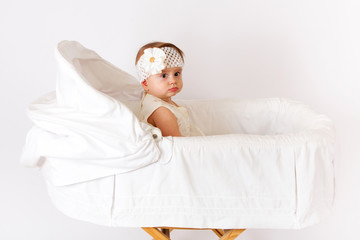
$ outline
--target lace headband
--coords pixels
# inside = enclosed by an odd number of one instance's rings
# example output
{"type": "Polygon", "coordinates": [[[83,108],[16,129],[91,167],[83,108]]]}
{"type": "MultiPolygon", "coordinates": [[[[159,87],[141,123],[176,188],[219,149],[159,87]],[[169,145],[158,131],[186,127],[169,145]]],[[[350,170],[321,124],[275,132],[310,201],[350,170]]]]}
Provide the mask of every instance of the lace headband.
{"type": "Polygon", "coordinates": [[[155,48],[149,48],[145,49],[143,54],[136,65],[139,77],[140,82],[146,80],[150,75],[157,74],[161,73],[163,69],[167,68],[176,67],[183,67],[184,64],[181,56],[174,48],[170,47],[165,47],[159,48],[153,47],[155,48]]]}

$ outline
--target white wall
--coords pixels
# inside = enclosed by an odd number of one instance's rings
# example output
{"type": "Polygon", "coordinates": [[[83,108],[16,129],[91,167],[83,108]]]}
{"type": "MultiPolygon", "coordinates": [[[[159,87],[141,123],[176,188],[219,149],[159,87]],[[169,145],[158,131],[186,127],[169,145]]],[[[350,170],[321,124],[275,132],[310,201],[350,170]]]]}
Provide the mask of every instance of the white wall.
{"type": "MultiPolygon", "coordinates": [[[[333,119],[337,129],[339,150],[336,162],[336,197],[333,216],[318,225],[301,230],[247,230],[239,239],[249,240],[254,239],[328,239],[359,239],[360,197],[360,162],[359,158],[360,114],[360,56],[360,3],[356,0],[296,0],[174,1],[146,0],[126,1],[107,0],[99,1],[72,0],[50,1],[43,0],[21,1],[0,0],[0,105],[1,109],[0,140],[1,161],[0,168],[0,239],[60,239],[151,239],[141,229],[107,228],[71,219],[58,212],[52,205],[47,195],[43,179],[36,169],[25,169],[19,166],[19,157],[26,133],[32,124],[26,116],[25,109],[30,102],[45,93],[55,89],[56,65],[53,54],[56,43],[64,39],[77,40],[87,47],[95,50],[103,57],[126,71],[135,74],[134,62],[135,54],[141,45],[154,40],[173,42],[185,51],[186,63],[184,74],[184,88],[179,98],[189,99],[220,98],[228,97],[237,98],[286,97],[302,101],[333,119]]],[[[212,233],[207,231],[178,231],[173,234],[173,239],[216,239],[212,233]]]]}

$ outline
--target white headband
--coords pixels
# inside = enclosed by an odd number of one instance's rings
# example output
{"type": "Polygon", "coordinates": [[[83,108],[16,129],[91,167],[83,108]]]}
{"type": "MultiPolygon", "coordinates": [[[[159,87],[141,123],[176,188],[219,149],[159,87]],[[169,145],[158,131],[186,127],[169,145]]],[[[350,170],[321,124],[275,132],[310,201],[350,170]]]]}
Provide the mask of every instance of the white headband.
{"type": "Polygon", "coordinates": [[[161,73],[163,69],[167,68],[176,67],[183,67],[184,64],[181,55],[174,48],[170,47],[165,47],[159,48],[153,47],[155,48],[149,48],[145,49],[143,54],[136,65],[140,81],[141,82],[147,79],[150,75],[157,74],[161,73]]]}

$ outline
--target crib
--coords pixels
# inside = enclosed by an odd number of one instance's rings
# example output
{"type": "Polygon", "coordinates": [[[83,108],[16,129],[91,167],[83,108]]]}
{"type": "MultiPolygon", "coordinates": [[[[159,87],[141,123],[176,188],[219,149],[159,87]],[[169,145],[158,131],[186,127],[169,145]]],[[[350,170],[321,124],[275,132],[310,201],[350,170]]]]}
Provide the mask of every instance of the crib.
{"type": "Polygon", "coordinates": [[[333,168],[335,137],[333,122],[326,116],[316,112],[300,102],[284,98],[200,100],[176,100],[178,104],[185,106],[189,109],[191,121],[200,128],[207,136],[185,137],[163,137],[159,129],[138,121],[136,115],[143,89],[134,77],[113,65],[91,50],[74,41],[61,41],[56,48],[55,54],[59,69],[55,91],[44,95],[30,105],[27,112],[34,125],[27,136],[21,160],[24,166],[39,168],[45,180],[50,198],[57,209],[72,218],[101,225],[119,227],[141,227],[154,238],[161,240],[170,239],[170,232],[175,229],[210,229],[221,239],[234,239],[246,229],[257,228],[298,229],[314,225],[330,214],[334,195],[334,172],[333,168]]]}

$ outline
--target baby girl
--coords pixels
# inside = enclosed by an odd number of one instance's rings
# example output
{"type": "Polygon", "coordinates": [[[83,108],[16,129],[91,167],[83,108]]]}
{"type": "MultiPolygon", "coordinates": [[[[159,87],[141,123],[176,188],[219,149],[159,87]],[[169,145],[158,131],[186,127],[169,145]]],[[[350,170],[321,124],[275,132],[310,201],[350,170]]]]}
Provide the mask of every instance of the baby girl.
{"type": "Polygon", "coordinates": [[[163,136],[190,136],[203,135],[200,129],[192,125],[186,108],[178,105],[171,99],[182,90],[183,85],[182,74],[182,70],[184,63],[183,52],[177,47],[170,43],[156,42],[152,42],[141,47],[137,55],[135,64],[137,68],[142,87],[144,88],[144,94],[141,103],[139,114],[138,116],[140,120],[160,129],[163,136]]]}

